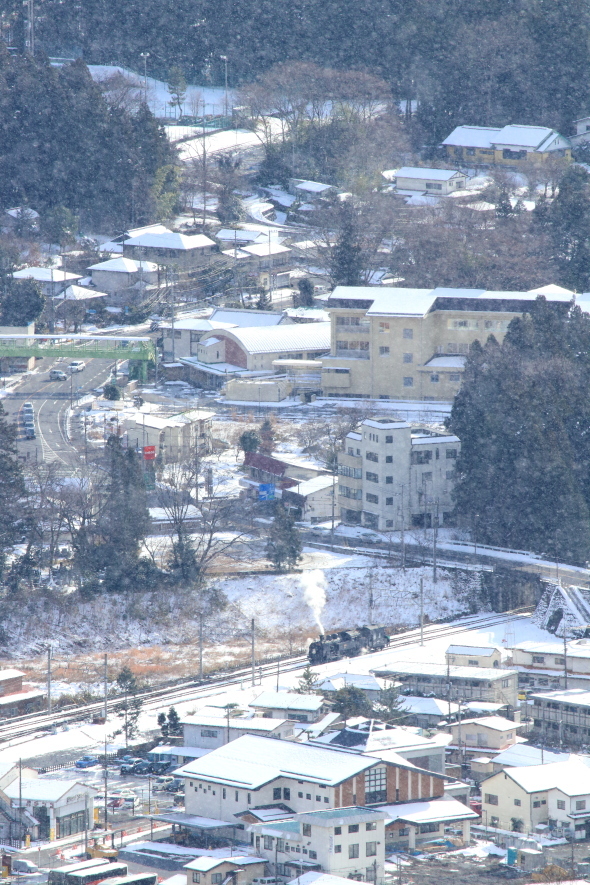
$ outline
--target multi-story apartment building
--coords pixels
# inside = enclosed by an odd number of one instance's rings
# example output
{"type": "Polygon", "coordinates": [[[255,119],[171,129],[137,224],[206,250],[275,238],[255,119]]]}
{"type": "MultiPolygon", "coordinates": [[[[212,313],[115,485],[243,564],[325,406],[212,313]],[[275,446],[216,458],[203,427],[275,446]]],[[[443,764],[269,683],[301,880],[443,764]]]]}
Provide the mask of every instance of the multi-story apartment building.
{"type": "Polygon", "coordinates": [[[527,311],[539,294],[557,309],[565,310],[574,293],[556,286],[549,286],[528,292],[499,292],[480,289],[423,289],[337,286],[327,301],[331,319],[331,355],[322,358],[322,389],[325,396],[406,400],[451,401],[460,387],[466,354],[476,338],[483,342],[492,334],[501,342],[511,320],[527,311]]]}
{"type": "Polygon", "coordinates": [[[414,526],[448,525],[452,522],[453,505],[452,496],[456,460],[460,449],[460,441],[456,436],[425,430],[413,429],[407,422],[384,419],[366,419],[357,430],[348,434],[344,442],[344,449],[338,457],[340,517],[343,523],[360,524],[372,529],[395,531],[414,526]]]}

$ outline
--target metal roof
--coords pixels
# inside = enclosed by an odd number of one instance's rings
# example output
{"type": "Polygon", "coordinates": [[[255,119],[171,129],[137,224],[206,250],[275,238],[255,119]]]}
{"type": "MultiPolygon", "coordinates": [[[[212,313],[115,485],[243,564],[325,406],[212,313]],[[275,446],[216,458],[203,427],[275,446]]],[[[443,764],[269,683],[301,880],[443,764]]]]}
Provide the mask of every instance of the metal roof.
{"type": "Polygon", "coordinates": [[[465,177],[465,173],[456,170],[415,167],[401,167],[396,174],[396,178],[414,178],[428,180],[443,181],[447,181],[456,176],[461,176],[465,177]]]}
{"type": "MultiPolygon", "coordinates": [[[[249,354],[262,353],[276,353],[300,351],[330,351],[330,344],[331,324],[327,322],[317,323],[293,324],[259,328],[255,327],[226,330],[224,335],[237,341],[249,354]]],[[[207,332],[201,340],[202,345],[207,343],[207,332]]]]}

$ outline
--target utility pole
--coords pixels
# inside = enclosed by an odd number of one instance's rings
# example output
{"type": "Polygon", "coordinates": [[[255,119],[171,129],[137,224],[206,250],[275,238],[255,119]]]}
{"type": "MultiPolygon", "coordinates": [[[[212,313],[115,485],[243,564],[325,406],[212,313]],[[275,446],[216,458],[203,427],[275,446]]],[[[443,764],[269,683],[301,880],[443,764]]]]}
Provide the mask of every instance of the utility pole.
{"type": "Polygon", "coordinates": [[[439,503],[438,498],[435,501],[435,509],[433,512],[433,583],[437,584],[437,538],[439,514],[439,503]]]}
{"type": "Polygon", "coordinates": [[[225,55],[220,55],[220,60],[224,61],[225,67],[225,90],[224,105],[225,105],[224,112],[226,118],[228,115],[228,57],[225,55]]]}
{"type": "Polygon", "coordinates": [[[334,471],[332,479],[331,502],[331,545],[332,551],[334,548],[335,517],[335,500],[336,478],[336,474],[334,471]]]}
{"type": "Polygon", "coordinates": [[[107,739],[105,734],[104,747],[104,800],[105,804],[104,819],[104,825],[105,831],[107,830],[108,818],[107,802],[108,794],[108,777],[107,754],[107,739]]]}
{"type": "Polygon", "coordinates": [[[251,658],[252,680],[252,686],[255,686],[255,620],[256,619],[252,618],[251,623],[251,658]]]}
{"type": "Polygon", "coordinates": [[[405,523],[404,500],[404,487],[402,484],[401,489],[401,562],[402,570],[405,571],[405,523]]]}
{"type": "Polygon", "coordinates": [[[280,660],[281,659],[277,660],[277,669],[276,688],[277,692],[279,691],[279,687],[280,667],[280,660]]]}
{"type": "Polygon", "coordinates": [[[204,101],[203,102],[202,133],[202,180],[203,202],[203,214],[202,225],[203,233],[205,232],[206,224],[206,210],[207,188],[207,170],[206,147],[206,140],[205,117],[206,105],[204,101]]]}
{"type": "Polygon", "coordinates": [[[51,685],[51,645],[47,649],[47,709],[48,715],[52,713],[51,685]]]}
{"type": "Polygon", "coordinates": [[[144,62],[144,101],[147,106],[147,60],[150,55],[149,51],[140,53],[140,58],[142,58],[144,62]]]}
{"type": "Polygon", "coordinates": [[[31,55],[35,55],[35,39],[34,8],[34,0],[27,0],[28,35],[28,49],[31,55]]]}
{"type": "Polygon", "coordinates": [[[174,291],[175,273],[172,269],[170,279],[171,283],[170,288],[170,297],[171,319],[171,328],[172,350],[172,362],[175,363],[175,293],[174,291]]]}
{"type": "Polygon", "coordinates": [[[104,659],[104,718],[106,723],[108,716],[108,656],[105,652],[104,659]]]}
{"type": "Polygon", "coordinates": [[[201,611],[199,614],[199,680],[202,681],[203,679],[203,614],[201,611]]]}
{"type": "Polygon", "coordinates": [[[567,660],[567,629],[565,623],[564,624],[563,644],[564,648],[564,689],[567,690],[568,688],[568,683],[567,660]]]}
{"type": "Polygon", "coordinates": [[[374,607],[373,584],[373,570],[369,568],[369,625],[373,625],[373,611],[374,607]]]}
{"type": "Polygon", "coordinates": [[[268,236],[268,250],[269,264],[268,268],[269,286],[269,292],[270,308],[272,309],[273,292],[272,277],[272,268],[271,245],[271,232],[269,229],[268,236]]]}
{"type": "Polygon", "coordinates": [[[424,606],[423,580],[421,576],[420,581],[420,645],[423,646],[424,645],[423,630],[424,606]]]}

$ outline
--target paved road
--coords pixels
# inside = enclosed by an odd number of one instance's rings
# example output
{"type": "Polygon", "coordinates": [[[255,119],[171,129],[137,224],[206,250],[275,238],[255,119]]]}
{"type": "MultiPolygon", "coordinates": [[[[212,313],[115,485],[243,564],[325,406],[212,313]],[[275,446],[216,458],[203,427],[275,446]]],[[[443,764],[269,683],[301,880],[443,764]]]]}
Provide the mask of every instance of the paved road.
{"type": "Polygon", "coordinates": [[[66,414],[71,402],[103,384],[107,379],[114,364],[112,360],[97,359],[87,360],[85,370],[68,376],[68,380],[60,382],[49,381],[49,371],[53,367],[67,371],[69,359],[45,360],[35,372],[25,375],[15,391],[2,401],[7,413],[19,424],[18,444],[19,454],[28,461],[56,461],[65,466],[73,466],[79,463],[80,452],[69,441],[66,434],[66,414]],[[27,440],[20,420],[23,402],[32,402],[35,413],[35,439],[27,440]]]}

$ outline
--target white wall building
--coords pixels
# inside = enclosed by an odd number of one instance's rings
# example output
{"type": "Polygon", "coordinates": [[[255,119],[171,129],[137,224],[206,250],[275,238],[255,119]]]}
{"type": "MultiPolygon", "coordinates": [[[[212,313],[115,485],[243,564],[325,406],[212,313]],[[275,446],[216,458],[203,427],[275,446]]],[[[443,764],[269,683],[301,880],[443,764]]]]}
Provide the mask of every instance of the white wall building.
{"type": "Polygon", "coordinates": [[[430,527],[438,521],[438,525],[451,525],[453,521],[453,492],[456,460],[460,450],[460,440],[455,436],[430,431],[413,429],[409,423],[384,418],[364,420],[358,430],[348,434],[344,442],[344,449],[338,456],[340,516],[343,523],[361,524],[369,528],[383,531],[414,527],[430,527]]]}

